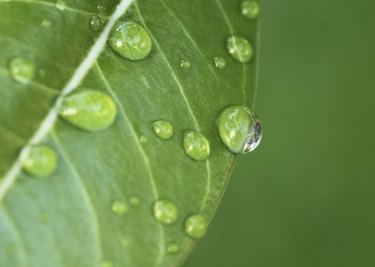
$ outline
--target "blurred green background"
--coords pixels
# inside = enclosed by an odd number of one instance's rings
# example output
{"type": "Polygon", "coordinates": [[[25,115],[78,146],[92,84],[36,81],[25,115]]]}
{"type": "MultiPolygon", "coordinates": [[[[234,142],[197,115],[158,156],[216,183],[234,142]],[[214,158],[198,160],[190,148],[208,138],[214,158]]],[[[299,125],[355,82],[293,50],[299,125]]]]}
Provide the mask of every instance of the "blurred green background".
{"type": "Polygon", "coordinates": [[[225,196],[206,237],[202,239],[184,267],[252,267],[360,267],[375,266],[375,64],[375,0],[263,0],[259,91],[255,110],[262,119],[265,131],[262,145],[252,154],[240,157],[225,196]]]}

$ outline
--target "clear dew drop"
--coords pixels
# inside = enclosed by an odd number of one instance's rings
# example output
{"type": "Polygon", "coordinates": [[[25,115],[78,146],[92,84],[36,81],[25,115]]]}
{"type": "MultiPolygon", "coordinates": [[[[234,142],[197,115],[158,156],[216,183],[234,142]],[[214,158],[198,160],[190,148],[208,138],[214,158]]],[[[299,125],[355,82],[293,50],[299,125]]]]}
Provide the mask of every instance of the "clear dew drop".
{"type": "Polygon", "coordinates": [[[242,63],[247,63],[251,61],[253,57],[253,49],[249,41],[241,37],[236,36],[232,36],[228,38],[227,43],[227,48],[229,53],[233,58],[242,63]]]}
{"type": "Polygon", "coordinates": [[[152,127],[154,134],[158,137],[163,140],[168,140],[171,138],[172,138],[174,130],[173,131],[173,126],[167,121],[163,120],[159,120],[152,123],[152,127]]]}
{"type": "Polygon", "coordinates": [[[144,59],[150,54],[152,47],[152,41],[150,36],[148,32],[140,25],[134,22],[120,20],[116,24],[112,30],[108,41],[111,48],[120,56],[124,58],[129,60],[136,61],[144,59]]]}
{"type": "Polygon", "coordinates": [[[56,8],[62,11],[66,9],[66,2],[63,0],[57,0],[56,4],[56,8]]]}
{"type": "Polygon", "coordinates": [[[256,1],[250,0],[246,0],[241,3],[241,14],[247,18],[253,20],[258,18],[260,14],[260,10],[261,11],[259,3],[256,1]]]}
{"type": "Polygon", "coordinates": [[[148,138],[146,136],[142,135],[139,137],[139,142],[142,144],[146,144],[148,142],[148,138]]]}
{"type": "Polygon", "coordinates": [[[137,197],[134,196],[130,198],[129,203],[132,205],[139,205],[140,201],[141,200],[137,197]]]}
{"type": "Polygon", "coordinates": [[[166,225],[170,225],[174,223],[177,219],[178,215],[178,210],[176,206],[171,202],[166,200],[159,200],[154,203],[153,209],[153,213],[154,217],[158,222],[166,225]]]}
{"type": "Polygon", "coordinates": [[[46,145],[38,145],[31,148],[30,152],[27,158],[23,164],[23,169],[29,174],[35,177],[42,178],[50,175],[56,170],[57,164],[57,156],[54,150],[50,147],[46,145]]]}
{"type": "Polygon", "coordinates": [[[226,66],[226,60],[224,58],[220,57],[214,57],[213,60],[214,66],[219,69],[224,69],[226,66]]]}
{"type": "Polygon", "coordinates": [[[97,5],[97,9],[98,13],[103,13],[104,11],[104,6],[100,1],[97,5]]]}
{"type": "Polygon", "coordinates": [[[207,221],[204,216],[200,215],[201,214],[197,214],[191,216],[186,219],[185,224],[185,231],[187,235],[195,239],[198,239],[204,236],[206,232],[208,225],[207,221]]]}
{"type": "Polygon", "coordinates": [[[178,244],[174,242],[169,242],[167,245],[167,253],[172,254],[174,254],[180,251],[178,250],[180,249],[178,244]]]}
{"type": "Polygon", "coordinates": [[[262,137],[262,127],[261,123],[255,114],[249,108],[242,106],[230,106],[223,110],[219,115],[217,121],[217,125],[220,137],[222,141],[227,147],[231,151],[234,153],[247,153],[252,151],[258,146],[261,141],[262,137]]]}
{"type": "Polygon", "coordinates": [[[99,31],[102,28],[103,24],[103,20],[100,16],[94,15],[90,17],[89,21],[89,25],[91,29],[95,31],[99,31]]]}
{"type": "Polygon", "coordinates": [[[128,210],[128,205],[126,201],[122,200],[116,200],[112,202],[111,209],[114,214],[118,216],[122,216],[126,214],[128,210]]]}
{"type": "Polygon", "coordinates": [[[180,67],[184,69],[190,69],[191,67],[191,62],[187,60],[183,59],[181,60],[180,61],[180,67]]]}
{"type": "Polygon", "coordinates": [[[116,106],[111,97],[99,91],[89,90],[74,92],[66,96],[60,109],[59,112],[60,117],[78,128],[89,131],[100,131],[108,128],[113,122],[116,116],[117,111],[116,106]]]}
{"type": "Polygon", "coordinates": [[[185,152],[191,159],[198,161],[206,159],[210,154],[210,146],[209,142],[206,137],[199,133],[194,131],[186,131],[183,136],[183,144],[185,152]]]}
{"type": "Polygon", "coordinates": [[[15,81],[22,84],[28,84],[31,82],[35,75],[36,71],[36,67],[34,63],[30,59],[22,57],[16,57],[12,59],[11,60],[8,67],[10,77],[15,81]]]}

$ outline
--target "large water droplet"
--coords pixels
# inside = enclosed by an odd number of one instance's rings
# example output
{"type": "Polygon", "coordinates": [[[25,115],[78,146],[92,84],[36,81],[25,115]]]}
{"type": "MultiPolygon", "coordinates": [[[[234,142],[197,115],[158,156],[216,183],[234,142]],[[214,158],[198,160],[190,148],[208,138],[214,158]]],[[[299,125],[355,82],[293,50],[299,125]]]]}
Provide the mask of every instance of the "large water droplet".
{"type": "Polygon", "coordinates": [[[209,142],[206,137],[199,133],[194,131],[187,131],[184,133],[183,140],[183,144],[185,152],[189,157],[193,159],[198,161],[206,159],[209,156],[210,152],[210,146],[209,142]]]}
{"type": "Polygon", "coordinates": [[[8,68],[10,77],[15,81],[23,84],[27,84],[31,82],[35,75],[36,71],[36,67],[35,65],[30,59],[21,57],[16,57],[11,60],[8,68]]]}
{"type": "Polygon", "coordinates": [[[54,150],[48,146],[44,145],[38,145],[31,148],[30,152],[27,158],[23,164],[23,169],[28,173],[33,176],[42,178],[51,175],[55,170],[57,166],[57,158],[56,154],[54,150]]]}
{"type": "Polygon", "coordinates": [[[99,31],[102,28],[103,24],[103,20],[100,16],[94,15],[90,17],[89,21],[89,25],[91,29],[95,31],[99,31]]]}
{"type": "Polygon", "coordinates": [[[152,125],[153,132],[154,132],[156,136],[163,140],[167,140],[173,137],[173,127],[168,121],[162,120],[158,120],[160,121],[155,121],[152,125]]]}
{"type": "Polygon", "coordinates": [[[180,67],[184,69],[190,69],[191,67],[191,62],[187,60],[183,59],[180,61],[180,67]]]}
{"type": "Polygon", "coordinates": [[[186,219],[185,224],[185,231],[187,235],[193,238],[198,239],[204,236],[206,232],[208,224],[207,225],[207,220],[202,215],[198,214],[190,216],[186,219]]]}
{"type": "Polygon", "coordinates": [[[65,97],[64,101],[59,113],[62,118],[79,128],[89,131],[99,131],[108,128],[113,122],[116,116],[116,106],[112,98],[102,92],[91,90],[87,90],[85,91],[75,92],[65,97]]]}
{"type": "Polygon", "coordinates": [[[156,220],[161,223],[167,225],[173,224],[177,219],[178,215],[178,210],[176,206],[171,202],[166,200],[159,200],[154,203],[153,210],[153,214],[156,220]]]}
{"type": "Polygon", "coordinates": [[[224,69],[226,66],[226,60],[224,58],[220,57],[214,57],[213,60],[214,66],[219,69],[224,69]]]}
{"type": "Polygon", "coordinates": [[[256,19],[259,17],[260,11],[260,6],[258,2],[256,1],[248,0],[246,0],[241,3],[241,14],[250,19],[256,19]]]}
{"type": "Polygon", "coordinates": [[[63,11],[64,10],[66,9],[66,2],[63,0],[57,0],[56,4],[56,8],[58,8],[58,9],[63,11]]]}
{"type": "Polygon", "coordinates": [[[262,127],[260,122],[255,114],[249,108],[242,106],[229,106],[221,112],[218,118],[217,123],[219,134],[222,141],[228,148],[231,151],[235,153],[245,153],[253,151],[257,147],[261,141],[262,137],[262,127]]]}
{"type": "Polygon", "coordinates": [[[121,216],[125,215],[128,209],[128,206],[126,202],[122,200],[116,200],[112,202],[111,208],[112,212],[116,215],[121,216]]]}
{"type": "Polygon", "coordinates": [[[113,28],[109,38],[109,44],[114,51],[119,55],[124,58],[131,60],[141,60],[145,58],[150,54],[152,47],[152,41],[150,36],[148,32],[140,25],[134,22],[120,20],[113,28]]]}
{"type": "Polygon", "coordinates": [[[248,40],[245,39],[241,37],[236,36],[232,36],[228,38],[227,43],[227,48],[230,55],[237,60],[242,63],[246,63],[250,62],[253,57],[253,50],[251,45],[248,40]]]}
{"type": "Polygon", "coordinates": [[[179,250],[179,246],[178,244],[174,242],[171,242],[167,244],[167,252],[170,254],[174,254],[178,252],[179,250]]]}

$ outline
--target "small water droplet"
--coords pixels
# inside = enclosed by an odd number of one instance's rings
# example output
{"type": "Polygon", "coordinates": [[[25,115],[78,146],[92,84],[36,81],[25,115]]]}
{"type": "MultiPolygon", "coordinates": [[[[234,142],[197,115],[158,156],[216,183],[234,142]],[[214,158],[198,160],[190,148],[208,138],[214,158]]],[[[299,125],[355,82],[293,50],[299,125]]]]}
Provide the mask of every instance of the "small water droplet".
{"type": "Polygon", "coordinates": [[[51,25],[52,24],[50,20],[44,19],[43,20],[41,25],[46,28],[49,28],[51,25]]]}
{"type": "Polygon", "coordinates": [[[261,10],[260,7],[259,3],[257,1],[247,0],[246,0],[241,3],[241,14],[247,18],[251,19],[253,20],[258,18],[261,10]]]}
{"type": "Polygon", "coordinates": [[[219,69],[224,69],[226,66],[226,60],[224,58],[220,57],[214,57],[213,60],[214,66],[219,69]]]}
{"type": "Polygon", "coordinates": [[[102,261],[101,265],[99,266],[102,267],[113,267],[113,266],[112,262],[108,261],[102,261]]]}
{"type": "Polygon", "coordinates": [[[163,120],[159,120],[152,123],[152,127],[153,131],[157,137],[158,135],[158,137],[163,140],[167,140],[173,137],[173,126],[167,121],[163,120]]]}
{"type": "Polygon", "coordinates": [[[206,137],[199,133],[194,131],[186,131],[183,136],[183,144],[185,152],[189,157],[193,159],[198,161],[206,159],[209,156],[210,152],[210,146],[209,142],[206,137]]]}
{"type": "Polygon", "coordinates": [[[104,6],[100,1],[97,5],[97,10],[99,13],[103,13],[104,11],[104,6]]]}
{"type": "Polygon", "coordinates": [[[137,197],[131,197],[129,201],[131,205],[139,205],[140,201],[141,200],[137,197]]]}
{"type": "Polygon", "coordinates": [[[102,28],[103,24],[103,20],[100,16],[94,15],[90,17],[89,21],[89,25],[91,29],[95,31],[99,31],[102,28]]]}
{"type": "Polygon", "coordinates": [[[56,8],[63,11],[64,10],[66,9],[66,2],[63,0],[57,0],[56,4],[56,8]]]}
{"type": "Polygon", "coordinates": [[[247,153],[252,151],[258,146],[261,141],[262,137],[262,126],[255,113],[252,112],[249,108],[242,106],[229,106],[221,112],[218,118],[217,123],[219,134],[222,141],[228,148],[231,151],[235,153],[247,153]]]}
{"type": "Polygon", "coordinates": [[[180,67],[184,69],[190,69],[191,67],[191,62],[187,60],[183,59],[180,61],[180,67]]]}
{"type": "Polygon", "coordinates": [[[74,92],[66,96],[63,102],[63,104],[59,111],[59,115],[65,120],[79,128],[89,131],[99,131],[108,128],[113,122],[116,116],[117,109],[115,104],[111,97],[101,92],[92,90],[74,92]]]}
{"type": "Polygon", "coordinates": [[[31,148],[30,152],[27,158],[23,164],[23,169],[28,173],[33,176],[42,178],[51,175],[55,170],[57,166],[57,158],[56,154],[54,150],[48,146],[44,145],[38,145],[31,148]]]}
{"type": "Polygon", "coordinates": [[[198,239],[204,236],[206,232],[208,224],[206,219],[202,215],[198,214],[190,216],[186,219],[185,224],[185,231],[187,235],[195,239],[198,239]]]}
{"type": "Polygon", "coordinates": [[[170,242],[169,244],[168,242],[167,248],[167,252],[170,254],[174,254],[178,252],[179,250],[179,246],[178,244],[174,242],[170,242]]]}
{"type": "Polygon", "coordinates": [[[150,36],[148,32],[140,25],[134,22],[120,20],[114,27],[111,32],[109,39],[109,44],[114,51],[123,58],[135,61],[144,59],[150,54],[152,47],[152,41],[150,36]]]}
{"type": "Polygon", "coordinates": [[[236,36],[232,36],[228,38],[227,43],[227,48],[230,55],[237,60],[242,63],[246,63],[250,62],[253,57],[253,49],[249,41],[241,37],[236,36]]]}
{"type": "Polygon", "coordinates": [[[35,65],[30,59],[21,57],[16,57],[11,60],[9,66],[8,65],[9,73],[10,77],[15,81],[23,84],[27,84],[31,82],[35,75],[36,71],[36,67],[35,65]]]}
{"type": "Polygon", "coordinates": [[[167,225],[173,224],[177,219],[178,215],[178,211],[176,206],[171,202],[166,200],[159,200],[154,203],[153,210],[153,214],[156,220],[161,223],[167,225]]]}
{"type": "Polygon", "coordinates": [[[148,142],[148,138],[146,136],[142,135],[139,137],[139,142],[142,144],[144,144],[148,142]]]}
{"type": "Polygon", "coordinates": [[[126,202],[122,200],[116,200],[112,202],[111,209],[113,213],[119,216],[121,216],[125,215],[128,209],[128,206],[126,202]]]}

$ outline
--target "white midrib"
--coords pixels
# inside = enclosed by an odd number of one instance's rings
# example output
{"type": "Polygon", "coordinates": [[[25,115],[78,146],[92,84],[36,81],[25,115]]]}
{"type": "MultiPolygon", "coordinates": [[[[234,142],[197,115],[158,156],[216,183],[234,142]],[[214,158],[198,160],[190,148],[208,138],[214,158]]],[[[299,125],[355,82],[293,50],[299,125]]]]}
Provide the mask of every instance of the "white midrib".
{"type": "Polygon", "coordinates": [[[105,48],[107,40],[112,28],[116,22],[126,11],[133,1],[134,0],[121,0],[114,13],[109,18],[108,23],[103,31],[84,59],[78,67],[66,86],[63,88],[62,92],[40,126],[24,148],[21,151],[18,157],[11,167],[8,171],[0,184],[0,205],[4,198],[18,178],[21,171],[23,163],[27,158],[30,153],[32,146],[41,142],[53,127],[58,117],[58,112],[63,102],[65,96],[75,90],[92,67],[103,50],[105,48]]]}

